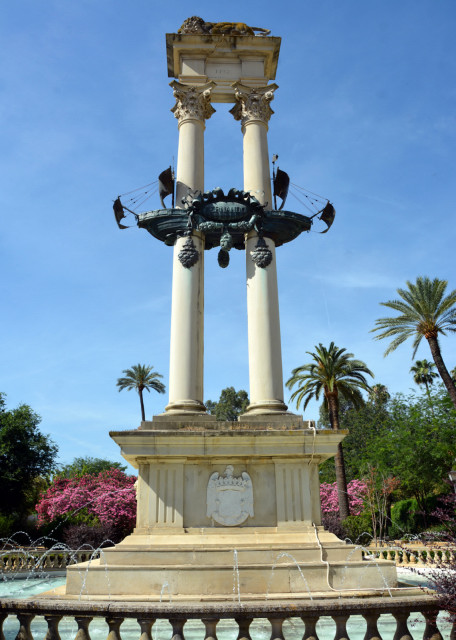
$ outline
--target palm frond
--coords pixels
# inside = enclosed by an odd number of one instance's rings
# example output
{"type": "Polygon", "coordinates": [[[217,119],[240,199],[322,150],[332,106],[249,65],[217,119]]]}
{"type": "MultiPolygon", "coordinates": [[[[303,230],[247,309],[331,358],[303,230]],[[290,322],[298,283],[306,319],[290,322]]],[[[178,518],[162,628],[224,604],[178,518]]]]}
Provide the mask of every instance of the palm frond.
{"type": "Polygon", "coordinates": [[[385,355],[389,354],[409,338],[413,338],[413,358],[414,358],[423,336],[428,337],[449,331],[456,332],[456,289],[445,296],[447,281],[436,278],[432,280],[425,276],[419,276],[414,283],[407,281],[406,288],[396,290],[400,298],[380,303],[400,313],[397,317],[387,317],[378,319],[372,332],[377,332],[376,339],[394,338],[386,350],[385,355]]]}
{"type": "Polygon", "coordinates": [[[363,361],[354,358],[353,354],[331,342],[328,349],[321,343],[315,347],[315,352],[306,352],[313,358],[313,362],[294,368],[286,386],[291,390],[294,386],[298,386],[292,394],[290,400],[295,401],[298,409],[302,401],[306,408],[311,399],[319,400],[322,391],[327,401],[328,394],[334,394],[353,399],[354,404],[358,406],[363,402],[361,391],[370,389],[366,376],[373,376],[372,372],[363,361]]]}

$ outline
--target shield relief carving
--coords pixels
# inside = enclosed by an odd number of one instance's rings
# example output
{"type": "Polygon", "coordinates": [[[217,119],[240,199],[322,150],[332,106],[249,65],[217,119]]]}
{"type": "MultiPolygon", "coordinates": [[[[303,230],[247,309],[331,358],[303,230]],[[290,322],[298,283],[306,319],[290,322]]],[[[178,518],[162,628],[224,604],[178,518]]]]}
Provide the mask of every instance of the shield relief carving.
{"type": "Polygon", "coordinates": [[[227,465],[222,476],[217,472],[212,473],[209,479],[207,489],[207,517],[220,524],[226,526],[236,526],[241,524],[249,517],[254,517],[253,498],[253,490],[252,481],[248,473],[244,471],[240,476],[236,477],[233,474],[235,468],[231,465],[227,465]]]}

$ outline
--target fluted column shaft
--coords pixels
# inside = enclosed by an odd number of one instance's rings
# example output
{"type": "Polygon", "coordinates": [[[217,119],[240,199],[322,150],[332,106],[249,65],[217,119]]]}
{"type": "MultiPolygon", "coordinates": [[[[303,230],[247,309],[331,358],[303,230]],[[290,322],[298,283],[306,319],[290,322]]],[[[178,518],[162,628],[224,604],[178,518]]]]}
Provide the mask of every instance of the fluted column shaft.
{"type": "MultiPolygon", "coordinates": [[[[249,415],[266,415],[286,412],[287,408],[283,399],[283,381],[277,277],[274,241],[268,238],[264,239],[272,253],[272,260],[268,266],[262,268],[252,261],[252,254],[258,242],[258,233],[252,230],[246,240],[246,260],[249,366],[250,404],[242,419],[248,419],[249,415]]],[[[237,83],[235,87],[236,105],[231,111],[236,120],[241,120],[243,136],[244,182],[244,190],[249,192],[268,208],[272,208],[272,200],[267,135],[269,119],[273,112],[269,105],[277,85],[271,85],[262,88],[250,89],[237,83]]]]}
{"type": "MultiPolygon", "coordinates": [[[[180,415],[204,413],[203,394],[204,320],[204,236],[194,231],[191,238],[198,255],[198,261],[192,266],[184,266],[179,258],[188,237],[178,238],[174,246],[171,323],[169,388],[169,402],[166,408],[166,413],[180,415]]],[[[210,83],[201,87],[192,87],[175,81],[171,83],[177,103],[172,110],[179,123],[179,140],[176,179],[176,207],[185,208],[181,200],[190,192],[204,191],[204,138],[205,120],[211,116],[214,111],[210,103],[210,92],[214,84],[210,83]]]]}

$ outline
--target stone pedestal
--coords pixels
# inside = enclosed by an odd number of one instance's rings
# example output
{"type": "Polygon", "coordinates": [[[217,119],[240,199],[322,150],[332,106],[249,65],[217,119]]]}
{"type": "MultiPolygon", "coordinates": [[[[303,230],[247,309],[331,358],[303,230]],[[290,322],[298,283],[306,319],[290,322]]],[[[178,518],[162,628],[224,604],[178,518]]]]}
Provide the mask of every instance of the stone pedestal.
{"type": "Polygon", "coordinates": [[[361,550],[346,544],[321,528],[318,465],[333,455],[345,432],[315,431],[295,416],[295,423],[282,428],[266,423],[254,427],[248,423],[217,423],[209,426],[203,423],[168,423],[168,429],[157,429],[160,423],[142,423],[141,428],[133,431],[112,432],[111,436],[121,448],[122,455],[139,470],[137,524],[134,533],[114,548],[104,550],[100,560],[68,567],[66,593],[68,597],[113,598],[160,600],[163,591],[174,600],[225,600],[233,591],[233,578],[238,585],[242,599],[261,599],[265,597],[307,597],[312,593],[334,594],[334,590],[349,595],[351,590],[382,589],[396,584],[396,571],[393,563],[381,562],[382,572],[374,565],[362,560],[361,550]]]}

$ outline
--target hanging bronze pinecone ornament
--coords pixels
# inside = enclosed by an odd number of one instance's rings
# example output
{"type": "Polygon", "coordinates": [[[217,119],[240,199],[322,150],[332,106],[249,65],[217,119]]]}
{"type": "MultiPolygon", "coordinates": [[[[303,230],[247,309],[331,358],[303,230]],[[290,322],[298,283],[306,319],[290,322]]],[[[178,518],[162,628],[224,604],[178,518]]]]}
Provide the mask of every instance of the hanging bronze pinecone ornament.
{"type": "Polygon", "coordinates": [[[199,253],[196,248],[194,244],[191,236],[188,236],[181,251],[179,252],[178,256],[179,260],[184,267],[189,269],[197,263],[199,259],[199,253]]]}
{"type": "Polygon", "coordinates": [[[257,266],[261,268],[265,268],[271,263],[273,258],[272,253],[262,236],[259,236],[257,243],[252,253],[251,257],[253,261],[257,266]]]}
{"type": "Polygon", "coordinates": [[[229,265],[230,257],[228,252],[223,249],[221,249],[218,254],[218,263],[221,268],[225,268],[229,265]]]}

